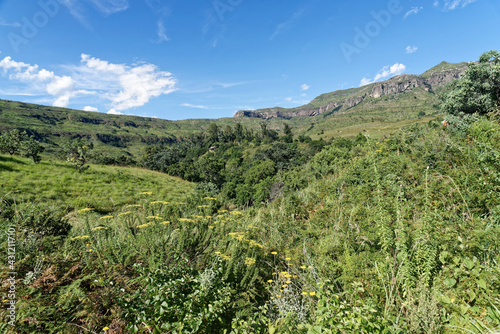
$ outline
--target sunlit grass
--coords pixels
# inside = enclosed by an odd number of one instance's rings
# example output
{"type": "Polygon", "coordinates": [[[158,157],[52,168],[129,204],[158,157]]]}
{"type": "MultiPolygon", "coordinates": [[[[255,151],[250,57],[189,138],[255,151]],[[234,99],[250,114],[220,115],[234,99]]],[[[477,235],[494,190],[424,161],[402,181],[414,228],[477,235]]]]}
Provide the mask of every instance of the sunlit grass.
{"type": "Polygon", "coordinates": [[[22,201],[52,201],[79,209],[86,207],[91,207],[101,211],[111,211],[126,204],[133,204],[150,193],[162,200],[177,200],[185,198],[193,189],[193,185],[189,182],[157,172],[137,168],[91,165],[90,169],[83,173],[79,173],[73,168],[63,162],[43,160],[40,164],[34,164],[28,159],[0,154],[0,170],[1,180],[0,195],[7,194],[22,201]]]}

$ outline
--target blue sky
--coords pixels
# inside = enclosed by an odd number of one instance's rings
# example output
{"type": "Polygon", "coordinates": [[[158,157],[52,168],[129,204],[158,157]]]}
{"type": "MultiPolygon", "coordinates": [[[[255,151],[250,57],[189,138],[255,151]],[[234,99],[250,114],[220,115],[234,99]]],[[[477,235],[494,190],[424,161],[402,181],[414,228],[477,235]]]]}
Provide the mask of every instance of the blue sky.
{"type": "Polygon", "coordinates": [[[0,98],[93,111],[172,119],[231,117],[238,110],[279,106],[294,107],[305,104],[320,94],[383,80],[402,73],[419,74],[443,61],[454,62],[477,60],[481,53],[493,49],[500,50],[500,1],[496,0],[337,0],[276,0],[272,1],[228,0],[0,0],[0,98]]]}

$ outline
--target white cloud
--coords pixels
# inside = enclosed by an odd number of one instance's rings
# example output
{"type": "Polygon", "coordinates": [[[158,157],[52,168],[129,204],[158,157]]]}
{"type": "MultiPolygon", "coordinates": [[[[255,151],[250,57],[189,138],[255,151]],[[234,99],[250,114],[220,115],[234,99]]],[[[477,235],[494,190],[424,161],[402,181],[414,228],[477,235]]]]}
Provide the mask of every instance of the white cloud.
{"type": "Polygon", "coordinates": [[[123,113],[119,112],[114,109],[110,109],[107,113],[107,114],[116,115],[123,115],[123,113]]]}
{"type": "Polygon", "coordinates": [[[124,11],[128,9],[129,5],[127,0],[91,0],[98,9],[103,13],[107,15],[109,15],[122,11],[124,11]]]}
{"type": "Polygon", "coordinates": [[[286,98],[285,99],[286,102],[291,102],[293,100],[292,97],[288,97],[286,98]]]}
{"type": "Polygon", "coordinates": [[[21,24],[17,22],[7,22],[4,18],[0,17],[0,26],[11,27],[21,27],[21,24]]]}
{"type": "Polygon", "coordinates": [[[360,87],[363,86],[367,85],[373,82],[373,81],[367,78],[362,78],[360,83],[360,87]]]}
{"type": "Polygon", "coordinates": [[[383,79],[387,78],[391,76],[399,75],[405,72],[406,70],[406,65],[397,63],[391,66],[386,66],[381,69],[375,76],[374,79],[363,78],[360,83],[360,87],[377,81],[381,79],[383,79]]]}
{"type": "Polygon", "coordinates": [[[54,72],[39,68],[38,65],[32,65],[21,62],[17,62],[8,57],[0,61],[0,68],[9,79],[25,84],[24,92],[53,96],[53,106],[67,107],[72,98],[90,95],[96,96],[100,99],[107,101],[110,108],[119,111],[141,106],[147,103],[151,98],[170,93],[176,90],[176,81],[171,73],[159,70],[155,65],[146,63],[130,65],[114,64],[82,53],[80,65],[66,66],[71,75],[56,75],[54,72]]]}
{"type": "Polygon", "coordinates": [[[162,20],[159,20],[157,24],[158,29],[157,34],[158,32],[158,43],[162,43],[166,41],[169,41],[169,39],[166,33],[166,30],[164,24],[162,20]]]}
{"type": "Polygon", "coordinates": [[[183,103],[182,106],[191,108],[202,109],[209,109],[209,107],[202,105],[195,105],[187,103],[183,103]]]}
{"type": "Polygon", "coordinates": [[[415,14],[415,15],[418,14],[419,11],[423,9],[423,7],[412,7],[412,9],[407,12],[404,16],[404,20],[405,19],[409,16],[415,14]]]}
{"type": "Polygon", "coordinates": [[[98,108],[93,107],[89,106],[85,106],[83,109],[84,111],[93,112],[98,112],[98,108]]]}
{"type": "Polygon", "coordinates": [[[310,87],[310,86],[306,84],[302,84],[304,85],[301,85],[301,89],[305,91],[309,89],[310,87]]]}
{"type": "Polygon", "coordinates": [[[418,47],[414,46],[407,46],[406,48],[406,52],[407,54],[411,54],[417,51],[418,49],[418,47]]]}
{"type": "MultiPolygon", "coordinates": [[[[476,0],[444,0],[443,3],[443,9],[446,10],[453,10],[459,8],[463,8],[468,5],[472,3],[478,1],[476,0]]],[[[439,0],[435,0],[433,4],[435,8],[439,6],[441,2],[439,0]]]]}
{"type": "Polygon", "coordinates": [[[275,29],[269,40],[272,40],[277,36],[281,34],[290,29],[293,24],[297,20],[303,15],[304,11],[305,10],[298,10],[293,14],[291,18],[284,22],[278,25],[275,29]]]}

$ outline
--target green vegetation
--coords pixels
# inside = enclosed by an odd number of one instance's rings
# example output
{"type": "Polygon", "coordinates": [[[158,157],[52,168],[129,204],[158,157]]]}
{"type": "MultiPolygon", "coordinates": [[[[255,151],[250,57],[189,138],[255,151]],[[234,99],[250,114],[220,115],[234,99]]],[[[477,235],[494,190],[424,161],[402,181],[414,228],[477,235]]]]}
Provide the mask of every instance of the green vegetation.
{"type": "Polygon", "coordinates": [[[146,190],[153,191],[163,200],[180,199],[184,198],[192,191],[193,187],[191,183],[160,173],[137,168],[132,168],[92,165],[85,173],[79,173],[67,163],[61,161],[43,160],[38,164],[34,164],[25,158],[0,154],[0,173],[1,177],[0,198],[16,199],[18,203],[43,202],[52,203],[69,210],[85,207],[90,207],[99,212],[112,212],[124,205],[132,203],[140,198],[138,194],[146,190]]]}
{"type": "Polygon", "coordinates": [[[451,85],[452,91],[444,97],[442,108],[445,112],[455,115],[472,114],[476,113],[482,115],[489,113],[498,111],[500,107],[500,53],[496,51],[489,51],[481,56],[478,63],[472,63],[468,68],[462,80],[456,81],[451,85]]]}
{"type": "MultiPolygon", "coordinates": [[[[208,125],[207,130],[170,145],[148,145],[140,163],[147,167],[198,182],[197,186],[161,173],[134,168],[91,165],[80,173],[65,162],[42,160],[38,165],[21,156],[0,155],[0,194],[0,245],[6,250],[15,229],[16,259],[0,258],[3,267],[15,266],[16,276],[16,328],[7,323],[9,299],[3,299],[0,328],[8,333],[308,333],[495,333],[500,327],[500,125],[497,113],[482,114],[446,115],[447,124],[441,117],[426,116],[386,137],[374,138],[361,132],[354,136],[315,140],[286,126],[281,133],[265,124],[256,129],[237,124],[230,126],[208,125]]],[[[461,84],[453,84],[449,96],[453,95],[461,84]]]]}

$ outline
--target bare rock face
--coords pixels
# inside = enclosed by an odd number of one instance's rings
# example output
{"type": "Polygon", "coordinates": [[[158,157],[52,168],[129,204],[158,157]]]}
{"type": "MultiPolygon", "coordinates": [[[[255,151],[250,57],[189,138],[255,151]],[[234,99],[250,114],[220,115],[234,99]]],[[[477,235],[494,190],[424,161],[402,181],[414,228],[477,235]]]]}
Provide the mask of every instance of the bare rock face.
{"type": "Polygon", "coordinates": [[[290,110],[282,108],[275,108],[255,110],[251,111],[247,110],[238,111],[233,117],[250,117],[266,119],[275,118],[289,119],[298,116],[314,116],[334,110],[340,111],[350,109],[361,103],[367,98],[380,98],[386,95],[392,95],[404,92],[408,92],[421,87],[431,94],[434,88],[443,87],[450,82],[461,77],[467,68],[466,64],[460,64],[454,68],[434,71],[428,74],[420,75],[399,75],[383,82],[375,83],[366,86],[360,89],[357,95],[342,99],[327,102],[323,105],[317,108],[307,108],[307,106],[290,110]]]}

